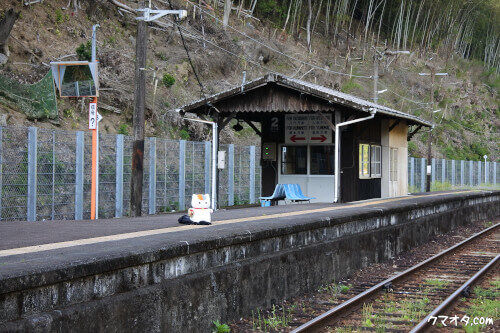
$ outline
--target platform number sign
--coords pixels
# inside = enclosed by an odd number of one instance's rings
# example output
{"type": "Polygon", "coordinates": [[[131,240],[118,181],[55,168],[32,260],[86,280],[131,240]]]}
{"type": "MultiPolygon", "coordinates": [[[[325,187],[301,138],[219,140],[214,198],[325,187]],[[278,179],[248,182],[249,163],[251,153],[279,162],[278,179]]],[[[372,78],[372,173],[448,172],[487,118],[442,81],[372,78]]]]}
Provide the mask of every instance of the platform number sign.
{"type": "Polygon", "coordinates": [[[93,130],[97,129],[97,124],[100,120],[101,122],[102,117],[97,111],[97,103],[92,103],[89,103],[89,130],[93,130]]]}
{"type": "Polygon", "coordinates": [[[271,120],[271,126],[270,128],[271,132],[278,132],[279,128],[279,122],[278,117],[272,117],[271,120]]]}

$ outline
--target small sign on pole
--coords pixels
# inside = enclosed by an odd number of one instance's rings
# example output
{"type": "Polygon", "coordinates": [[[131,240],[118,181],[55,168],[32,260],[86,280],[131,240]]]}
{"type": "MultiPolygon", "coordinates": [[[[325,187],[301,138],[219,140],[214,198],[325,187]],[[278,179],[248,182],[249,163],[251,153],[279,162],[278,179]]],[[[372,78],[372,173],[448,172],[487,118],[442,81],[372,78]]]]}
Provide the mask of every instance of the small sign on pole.
{"type": "Polygon", "coordinates": [[[93,102],[92,102],[90,103],[89,104],[89,130],[93,130],[97,129],[98,116],[97,109],[97,103],[93,102]]]}

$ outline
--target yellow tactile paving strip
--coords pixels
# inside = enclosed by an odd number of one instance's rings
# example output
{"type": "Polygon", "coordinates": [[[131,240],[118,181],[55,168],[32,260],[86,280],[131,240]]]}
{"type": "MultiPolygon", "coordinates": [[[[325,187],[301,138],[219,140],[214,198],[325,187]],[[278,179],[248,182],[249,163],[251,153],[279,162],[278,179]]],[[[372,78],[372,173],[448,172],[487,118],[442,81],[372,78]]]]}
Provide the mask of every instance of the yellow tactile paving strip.
{"type": "MultiPolygon", "coordinates": [[[[6,257],[16,255],[26,254],[46,251],[60,249],[77,246],[88,245],[106,242],[124,240],[141,237],[165,234],[187,230],[192,230],[194,226],[188,225],[165,228],[118,234],[106,236],[80,239],[68,241],[44,244],[18,248],[9,249],[0,251],[0,257],[6,257]]],[[[253,216],[244,218],[230,219],[217,221],[212,225],[202,225],[196,226],[196,229],[213,227],[213,226],[236,223],[264,220],[276,218],[305,215],[315,213],[332,211],[342,209],[370,206],[383,203],[413,199],[420,197],[434,197],[452,194],[479,192],[483,191],[474,191],[468,190],[449,193],[440,193],[423,195],[419,195],[363,202],[359,203],[340,206],[336,206],[284,213],[280,213],[267,215],[253,216]]]]}

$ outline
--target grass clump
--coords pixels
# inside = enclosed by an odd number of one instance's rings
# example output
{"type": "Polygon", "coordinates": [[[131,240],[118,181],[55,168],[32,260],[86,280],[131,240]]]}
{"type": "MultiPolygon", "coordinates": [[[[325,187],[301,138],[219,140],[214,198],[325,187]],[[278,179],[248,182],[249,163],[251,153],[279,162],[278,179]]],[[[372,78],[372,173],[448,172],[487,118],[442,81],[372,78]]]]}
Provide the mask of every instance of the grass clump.
{"type": "Polygon", "coordinates": [[[162,81],[163,85],[168,88],[172,86],[175,82],[175,77],[168,73],[165,73],[163,76],[162,81]]]}
{"type": "Polygon", "coordinates": [[[270,314],[266,316],[259,308],[257,311],[256,316],[252,310],[252,326],[253,330],[259,330],[267,332],[268,331],[286,327],[288,326],[292,319],[292,313],[295,308],[295,304],[287,308],[284,305],[280,310],[277,306],[273,305],[270,314]]]}

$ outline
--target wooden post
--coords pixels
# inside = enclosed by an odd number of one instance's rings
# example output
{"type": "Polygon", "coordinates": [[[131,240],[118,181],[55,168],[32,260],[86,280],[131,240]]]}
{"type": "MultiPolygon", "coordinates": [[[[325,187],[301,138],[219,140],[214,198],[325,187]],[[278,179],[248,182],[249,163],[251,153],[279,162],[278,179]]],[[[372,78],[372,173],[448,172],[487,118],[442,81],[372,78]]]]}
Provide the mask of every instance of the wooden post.
{"type": "Polygon", "coordinates": [[[133,133],[134,139],[133,143],[132,162],[130,207],[132,216],[141,216],[142,212],[142,197],[143,175],[144,143],[145,110],[146,66],[148,31],[148,23],[140,19],[137,23],[136,52],[135,77],[135,102],[133,118],[133,133]]]}

